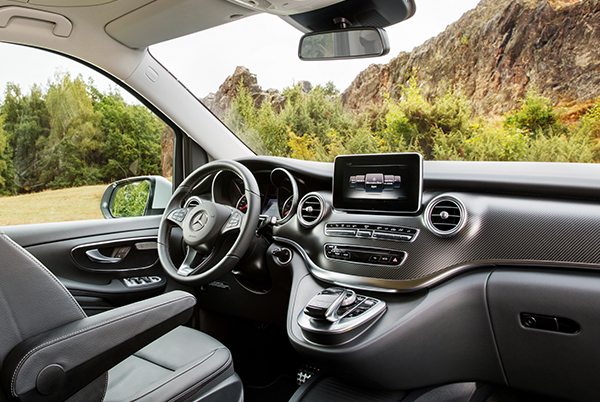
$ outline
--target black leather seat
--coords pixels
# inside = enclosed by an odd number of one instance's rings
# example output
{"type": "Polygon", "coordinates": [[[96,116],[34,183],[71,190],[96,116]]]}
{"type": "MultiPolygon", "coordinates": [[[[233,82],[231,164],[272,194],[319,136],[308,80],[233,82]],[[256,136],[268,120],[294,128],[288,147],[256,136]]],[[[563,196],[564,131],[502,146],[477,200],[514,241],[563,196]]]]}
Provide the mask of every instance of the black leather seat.
{"type": "Polygon", "coordinates": [[[179,325],[187,321],[192,314],[195,298],[186,292],[176,291],[89,317],[55,276],[30,254],[0,231],[0,400],[41,401],[243,401],[243,391],[241,381],[234,371],[231,355],[228,349],[211,337],[193,329],[179,325]]]}

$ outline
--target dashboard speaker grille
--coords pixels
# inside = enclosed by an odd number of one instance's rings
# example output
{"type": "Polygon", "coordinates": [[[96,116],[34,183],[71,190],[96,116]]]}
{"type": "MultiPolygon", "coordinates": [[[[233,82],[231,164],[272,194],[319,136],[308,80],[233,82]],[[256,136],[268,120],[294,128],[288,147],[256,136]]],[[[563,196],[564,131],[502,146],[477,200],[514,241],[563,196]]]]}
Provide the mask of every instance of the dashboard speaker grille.
{"type": "Polygon", "coordinates": [[[309,193],[303,197],[298,206],[298,218],[301,224],[306,227],[312,227],[318,224],[321,220],[324,214],[325,206],[322,198],[318,194],[314,193],[309,193]]]}
{"type": "Polygon", "coordinates": [[[467,213],[463,203],[457,197],[442,195],[432,200],[429,204],[425,212],[426,223],[429,229],[435,234],[439,236],[451,236],[457,233],[466,223],[467,213]]]}

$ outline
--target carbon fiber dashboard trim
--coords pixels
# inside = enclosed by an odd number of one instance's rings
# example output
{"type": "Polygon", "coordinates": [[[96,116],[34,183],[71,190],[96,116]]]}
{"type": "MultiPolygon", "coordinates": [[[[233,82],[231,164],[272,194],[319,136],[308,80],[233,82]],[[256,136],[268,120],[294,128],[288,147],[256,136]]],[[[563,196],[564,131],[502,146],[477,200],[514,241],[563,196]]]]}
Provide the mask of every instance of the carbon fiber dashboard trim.
{"type": "Polygon", "coordinates": [[[291,240],[279,237],[274,237],[274,241],[283,243],[296,249],[305,261],[311,273],[317,278],[328,283],[369,291],[393,293],[405,293],[419,291],[439,284],[444,281],[465,273],[491,267],[514,267],[548,269],[561,269],[600,270],[600,266],[592,264],[562,263],[545,261],[505,260],[490,260],[474,261],[468,264],[460,265],[444,269],[429,277],[410,280],[388,280],[336,273],[325,270],[314,263],[300,245],[291,240]]]}
{"type": "MultiPolygon", "coordinates": [[[[312,263],[311,270],[315,276],[330,282],[381,289],[412,290],[426,287],[476,266],[497,264],[558,266],[600,269],[600,205],[592,202],[557,200],[539,198],[493,195],[479,195],[467,193],[448,193],[461,198],[469,214],[469,221],[457,235],[450,238],[439,238],[427,229],[421,216],[405,216],[401,217],[366,214],[347,214],[333,211],[326,218],[326,222],[345,222],[349,221],[391,224],[416,228],[421,230],[419,237],[414,243],[400,243],[384,240],[344,238],[343,243],[349,246],[369,246],[408,252],[409,257],[400,268],[364,265],[326,260],[322,246],[329,240],[323,234],[323,222],[310,230],[303,228],[293,220],[275,232],[276,236],[292,241],[305,251],[306,256],[312,263]]],[[[439,193],[424,195],[425,204],[439,193]]],[[[322,197],[329,202],[330,198],[325,191],[322,197]]]]}

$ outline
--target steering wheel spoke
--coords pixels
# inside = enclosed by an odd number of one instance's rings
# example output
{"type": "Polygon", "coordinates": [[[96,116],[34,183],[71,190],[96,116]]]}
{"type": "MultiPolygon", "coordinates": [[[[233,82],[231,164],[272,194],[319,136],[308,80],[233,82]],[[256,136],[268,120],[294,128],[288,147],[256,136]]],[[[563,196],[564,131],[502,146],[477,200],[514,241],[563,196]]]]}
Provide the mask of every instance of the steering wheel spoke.
{"type": "Polygon", "coordinates": [[[167,220],[173,223],[181,228],[183,228],[183,223],[187,215],[190,210],[190,208],[177,208],[169,212],[166,218],[167,220]]]}
{"type": "Polygon", "coordinates": [[[177,274],[181,276],[189,276],[193,272],[194,272],[197,267],[193,267],[194,261],[198,255],[198,253],[195,249],[191,247],[187,247],[187,251],[186,256],[183,262],[177,271],[177,274]]]}

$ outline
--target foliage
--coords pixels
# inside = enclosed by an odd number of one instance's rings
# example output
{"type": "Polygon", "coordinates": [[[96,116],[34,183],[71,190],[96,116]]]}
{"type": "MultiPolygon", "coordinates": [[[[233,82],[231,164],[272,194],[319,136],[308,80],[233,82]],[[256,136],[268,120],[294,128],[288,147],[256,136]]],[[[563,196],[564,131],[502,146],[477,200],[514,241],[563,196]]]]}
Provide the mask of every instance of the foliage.
{"type": "Polygon", "coordinates": [[[526,132],[531,136],[546,135],[563,132],[565,128],[558,122],[559,116],[555,111],[550,100],[538,94],[531,88],[527,93],[524,99],[520,100],[521,107],[507,115],[504,124],[506,128],[513,128],[522,130],[526,132]]]}
{"type": "Polygon", "coordinates": [[[7,157],[12,161],[11,168],[13,177],[8,180],[11,189],[10,193],[14,193],[14,187],[18,186],[27,190],[43,187],[40,176],[46,166],[42,154],[44,145],[50,133],[50,116],[43,99],[41,89],[37,86],[33,87],[29,95],[24,95],[18,86],[8,83],[5,93],[5,101],[1,108],[4,119],[3,126],[9,140],[9,148],[11,155],[7,157]]]}
{"type": "Polygon", "coordinates": [[[9,195],[11,191],[7,188],[9,169],[9,163],[12,161],[8,157],[9,151],[8,144],[8,140],[7,136],[2,127],[3,126],[4,116],[0,116],[0,194],[5,195],[9,195]]]}
{"type": "Polygon", "coordinates": [[[130,217],[143,216],[149,194],[150,184],[151,183],[147,180],[135,182],[126,184],[117,189],[111,207],[111,212],[114,217],[130,217]]]}
{"type": "Polygon", "coordinates": [[[144,107],[137,105],[126,105],[121,97],[116,94],[110,94],[95,105],[94,109],[101,113],[100,127],[105,139],[101,147],[101,151],[107,162],[102,169],[102,176],[106,182],[111,182],[124,176],[153,175],[161,174],[161,164],[160,159],[161,153],[160,138],[164,125],[158,118],[144,107]]]}
{"type": "Polygon", "coordinates": [[[35,84],[27,94],[18,86],[9,82],[5,90],[4,100],[0,107],[0,194],[5,195],[50,189],[106,183],[132,176],[161,174],[161,151],[160,136],[165,124],[143,106],[126,104],[118,92],[101,93],[91,80],[86,84],[81,76],[73,77],[68,73],[57,73],[48,83],[47,90],[35,84]]]}
{"type": "Polygon", "coordinates": [[[600,139],[600,97],[591,109],[589,109],[586,113],[580,120],[578,130],[580,132],[588,137],[596,140],[600,139]]]}
{"type": "Polygon", "coordinates": [[[462,137],[469,136],[472,131],[469,121],[471,114],[470,106],[464,97],[456,91],[452,90],[442,97],[429,101],[424,98],[415,78],[411,77],[407,85],[403,88],[400,103],[387,102],[389,110],[385,117],[386,127],[382,132],[380,147],[384,152],[397,152],[412,151],[421,152],[426,159],[435,159],[434,150],[438,148],[435,144],[439,141],[443,141],[447,137],[462,137]]]}
{"type": "Polygon", "coordinates": [[[403,87],[399,101],[388,100],[380,107],[372,106],[360,115],[354,115],[342,107],[337,90],[331,83],[304,93],[300,86],[287,87],[283,92],[286,102],[282,110],[277,112],[267,101],[257,108],[250,93],[241,85],[225,122],[259,153],[318,161],[332,161],[337,155],[388,152],[421,152],[427,160],[596,162],[600,160],[600,101],[582,117],[578,126],[569,128],[560,123],[560,115],[549,100],[530,89],[518,108],[506,114],[500,122],[488,122],[481,118],[472,116],[470,105],[464,96],[457,89],[449,89],[445,95],[429,100],[422,95],[420,86],[413,71],[407,77],[407,84],[403,87]]]}

